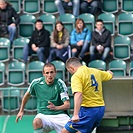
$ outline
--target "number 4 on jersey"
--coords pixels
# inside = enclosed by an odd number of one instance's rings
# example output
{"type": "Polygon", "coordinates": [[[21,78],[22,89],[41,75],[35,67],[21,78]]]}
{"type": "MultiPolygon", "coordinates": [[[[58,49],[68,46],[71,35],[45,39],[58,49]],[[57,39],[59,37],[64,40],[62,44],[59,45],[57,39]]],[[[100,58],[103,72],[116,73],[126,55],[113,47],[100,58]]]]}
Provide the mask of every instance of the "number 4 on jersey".
{"type": "Polygon", "coordinates": [[[96,80],[94,75],[92,73],[91,78],[92,85],[90,86],[95,86],[95,91],[98,91],[98,84],[96,80]]]}

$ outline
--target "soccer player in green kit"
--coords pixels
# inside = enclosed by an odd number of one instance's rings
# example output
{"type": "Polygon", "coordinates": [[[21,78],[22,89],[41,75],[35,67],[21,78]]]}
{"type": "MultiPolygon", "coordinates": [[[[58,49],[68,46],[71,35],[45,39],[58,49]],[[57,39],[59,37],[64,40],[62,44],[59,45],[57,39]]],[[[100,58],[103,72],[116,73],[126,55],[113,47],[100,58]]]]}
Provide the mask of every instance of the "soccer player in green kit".
{"type": "Polygon", "coordinates": [[[69,119],[70,119],[68,115],[67,114],[67,109],[71,108],[70,107],[70,103],[69,98],[67,92],[67,88],[65,84],[61,79],[57,78],[55,78],[56,74],[56,70],[55,66],[51,63],[46,63],[43,68],[43,73],[44,77],[41,77],[33,80],[23,98],[22,101],[20,109],[16,117],[16,121],[17,123],[19,119],[21,120],[24,114],[24,107],[31,95],[33,95],[37,97],[37,114],[33,121],[34,133],[48,133],[53,130],[54,130],[58,133],[60,133],[62,129],[69,119]]]}
{"type": "Polygon", "coordinates": [[[111,80],[113,76],[113,73],[110,71],[102,71],[94,68],[90,68],[84,65],[82,65],[79,59],[75,57],[71,58],[69,58],[66,62],[66,67],[68,71],[72,74],[71,81],[71,86],[74,97],[74,110],[72,118],[66,124],[61,133],[91,133],[95,127],[97,127],[102,119],[104,114],[105,109],[105,105],[102,92],[102,82],[111,80]]]}

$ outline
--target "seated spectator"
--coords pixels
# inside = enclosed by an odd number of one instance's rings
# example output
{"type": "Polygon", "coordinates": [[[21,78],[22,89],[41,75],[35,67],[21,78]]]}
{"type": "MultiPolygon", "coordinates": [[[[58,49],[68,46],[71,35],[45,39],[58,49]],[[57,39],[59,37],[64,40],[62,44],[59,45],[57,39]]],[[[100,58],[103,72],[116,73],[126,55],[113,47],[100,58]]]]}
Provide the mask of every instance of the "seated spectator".
{"type": "Polygon", "coordinates": [[[11,43],[11,45],[13,41],[16,34],[16,26],[18,25],[20,21],[20,17],[19,16],[15,10],[10,3],[4,0],[0,0],[0,13],[1,23],[0,30],[2,33],[0,33],[3,37],[4,35],[9,34],[9,39],[11,43]],[[5,26],[3,27],[1,27],[1,26],[5,26]]]}
{"type": "Polygon", "coordinates": [[[27,43],[24,47],[23,52],[23,59],[26,64],[27,62],[27,60],[29,55],[36,54],[36,52],[39,60],[40,61],[45,62],[49,55],[50,43],[50,35],[49,31],[46,31],[48,30],[44,29],[43,25],[43,21],[39,19],[35,22],[35,30],[34,30],[30,39],[30,41],[28,45],[27,43]]]}
{"type": "Polygon", "coordinates": [[[98,58],[104,61],[106,61],[106,60],[111,48],[111,32],[107,29],[104,27],[103,20],[99,19],[96,22],[96,28],[94,32],[93,30],[92,37],[92,46],[90,46],[90,61],[97,59],[96,57],[101,57],[102,58],[98,58]],[[97,55],[98,53],[98,56],[97,55]]]}
{"type": "Polygon", "coordinates": [[[72,31],[71,36],[70,42],[72,50],[72,57],[78,57],[81,61],[84,57],[86,52],[90,50],[89,49],[91,38],[91,34],[90,30],[85,27],[85,24],[83,20],[81,19],[77,19],[76,22],[75,29],[72,31]]]}
{"type": "Polygon", "coordinates": [[[102,4],[101,0],[84,0],[81,2],[81,6],[80,6],[82,14],[83,13],[90,13],[94,15],[96,15],[98,12],[100,14],[102,11],[102,4]]]}
{"type": "Polygon", "coordinates": [[[68,58],[68,52],[67,48],[68,50],[69,40],[69,33],[65,28],[62,22],[58,21],[55,26],[55,30],[52,32],[51,37],[51,45],[50,54],[48,60],[50,62],[56,59],[57,58],[61,59],[64,63],[68,58]]]}
{"type": "Polygon", "coordinates": [[[74,1],[68,0],[55,0],[55,4],[57,8],[60,15],[63,15],[64,14],[66,9],[70,9],[70,7],[73,7],[73,15],[76,17],[78,17],[79,13],[79,10],[80,0],[72,0],[74,1]]]}

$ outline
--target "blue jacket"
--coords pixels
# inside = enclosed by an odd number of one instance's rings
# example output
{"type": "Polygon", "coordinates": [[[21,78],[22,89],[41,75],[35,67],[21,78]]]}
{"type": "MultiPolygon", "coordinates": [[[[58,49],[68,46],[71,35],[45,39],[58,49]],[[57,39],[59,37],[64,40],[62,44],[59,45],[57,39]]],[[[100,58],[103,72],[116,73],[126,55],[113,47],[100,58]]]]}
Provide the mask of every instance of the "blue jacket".
{"type": "Polygon", "coordinates": [[[86,28],[84,28],[82,32],[83,33],[77,33],[75,28],[71,33],[71,37],[70,42],[71,45],[76,45],[78,41],[79,42],[81,40],[86,41],[87,40],[89,44],[91,40],[91,34],[90,30],[89,30],[86,28]]]}

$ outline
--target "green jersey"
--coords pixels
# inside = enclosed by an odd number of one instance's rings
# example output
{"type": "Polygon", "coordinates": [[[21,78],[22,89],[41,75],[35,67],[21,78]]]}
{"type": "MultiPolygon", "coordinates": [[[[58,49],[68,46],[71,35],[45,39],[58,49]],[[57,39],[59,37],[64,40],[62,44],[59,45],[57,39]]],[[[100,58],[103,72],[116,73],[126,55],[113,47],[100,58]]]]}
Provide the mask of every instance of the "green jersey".
{"type": "Polygon", "coordinates": [[[48,104],[49,101],[53,103],[55,106],[59,106],[63,104],[64,101],[69,100],[69,98],[67,92],[67,88],[64,82],[60,79],[55,78],[54,83],[50,85],[49,85],[45,82],[45,78],[43,77],[35,79],[31,82],[31,83],[27,91],[32,95],[36,96],[37,98],[37,107],[38,113],[41,113],[47,115],[53,115],[65,113],[68,111],[60,110],[56,110],[58,111],[52,110],[46,107],[50,104],[48,104]]]}

